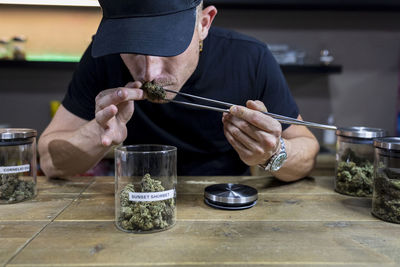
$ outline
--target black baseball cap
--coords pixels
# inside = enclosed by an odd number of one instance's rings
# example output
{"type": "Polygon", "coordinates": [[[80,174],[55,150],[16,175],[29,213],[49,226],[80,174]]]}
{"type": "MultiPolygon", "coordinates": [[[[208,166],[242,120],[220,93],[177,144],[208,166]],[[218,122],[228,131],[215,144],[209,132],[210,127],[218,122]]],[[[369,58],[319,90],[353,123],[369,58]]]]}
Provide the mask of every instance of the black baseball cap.
{"type": "Polygon", "coordinates": [[[98,57],[112,54],[127,53],[131,53],[166,57],[179,55],[186,50],[192,39],[195,26],[196,16],[196,7],[200,4],[201,0],[99,0],[103,13],[103,17],[93,41],[92,48],[92,57],[98,57]]]}

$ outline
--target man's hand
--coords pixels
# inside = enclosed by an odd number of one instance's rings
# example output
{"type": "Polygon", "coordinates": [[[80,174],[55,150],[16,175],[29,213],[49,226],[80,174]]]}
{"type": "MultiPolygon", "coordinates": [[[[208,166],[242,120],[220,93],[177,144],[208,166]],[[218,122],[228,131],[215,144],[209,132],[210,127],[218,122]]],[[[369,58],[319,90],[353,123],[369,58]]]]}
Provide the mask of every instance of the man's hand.
{"type": "Polygon", "coordinates": [[[245,107],[241,106],[232,106],[229,113],[224,113],[223,116],[222,121],[224,125],[224,134],[229,142],[237,152],[243,162],[250,166],[254,166],[258,164],[264,164],[273,155],[278,151],[280,143],[278,138],[281,136],[282,130],[280,123],[271,117],[261,113],[260,111],[267,111],[265,105],[260,101],[254,101],[248,100],[245,107]]]}
{"type": "Polygon", "coordinates": [[[127,138],[127,131],[126,124],[131,118],[134,111],[134,100],[140,100],[144,99],[143,90],[139,88],[143,85],[139,82],[130,82],[124,87],[122,87],[104,90],[97,95],[96,100],[95,120],[100,125],[103,130],[101,134],[101,143],[105,146],[120,144],[127,138]]]}

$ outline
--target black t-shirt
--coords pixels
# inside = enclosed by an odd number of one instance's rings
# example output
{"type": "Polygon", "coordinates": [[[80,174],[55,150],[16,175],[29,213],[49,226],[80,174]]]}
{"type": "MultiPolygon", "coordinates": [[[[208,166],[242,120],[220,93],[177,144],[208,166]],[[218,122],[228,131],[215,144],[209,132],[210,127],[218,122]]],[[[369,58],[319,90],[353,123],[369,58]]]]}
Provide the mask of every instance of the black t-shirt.
{"type": "MultiPolygon", "coordinates": [[[[279,66],[265,44],[250,37],[229,30],[213,27],[204,42],[204,48],[200,55],[199,63],[195,71],[180,91],[187,93],[245,106],[246,100],[261,100],[270,112],[296,118],[298,114],[298,109],[293,99],[279,66]]],[[[249,174],[249,167],[241,161],[238,155],[226,139],[223,132],[222,114],[214,111],[196,109],[172,103],[164,104],[157,104],[145,101],[135,101],[135,109],[132,119],[127,123],[128,137],[123,144],[160,144],[176,146],[178,150],[178,175],[238,175],[249,174]]],[[[67,93],[62,103],[65,108],[74,114],[86,120],[92,120],[95,116],[95,97],[102,90],[123,86],[133,80],[119,55],[111,55],[98,58],[91,58],[91,44],[84,54],[74,74],[67,93]]],[[[177,95],[176,100],[188,100],[177,95]]],[[[282,125],[284,130],[288,125],[282,125]]]]}

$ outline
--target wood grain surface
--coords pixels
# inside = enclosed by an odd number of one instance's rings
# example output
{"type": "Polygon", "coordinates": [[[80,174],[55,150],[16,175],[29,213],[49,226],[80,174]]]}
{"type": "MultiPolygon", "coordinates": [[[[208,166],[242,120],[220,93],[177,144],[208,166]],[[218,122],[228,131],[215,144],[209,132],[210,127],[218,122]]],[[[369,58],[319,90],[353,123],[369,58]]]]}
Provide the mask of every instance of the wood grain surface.
{"type": "Polygon", "coordinates": [[[68,179],[50,180],[43,176],[38,179],[38,195],[35,199],[20,203],[0,206],[0,264],[4,266],[209,266],[346,266],[400,266],[400,225],[384,222],[370,215],[371,199],[345,196],[333,191],[333,169],[327,167],[316,171],[309,177],[293,183],[283,183],[267,175],[239,177],[178,177],[177,194],[177,224],[169,230],[150,234],[132,234],[119,231],[114,224],[114,177],[75,177],[68,179]],[[204,188],[210,184],[226,182],[241,183],[255,187],[259,192],[257,204],[249,209],[237,211],[220,210],[209,207],[203,201],[204,188]]]}

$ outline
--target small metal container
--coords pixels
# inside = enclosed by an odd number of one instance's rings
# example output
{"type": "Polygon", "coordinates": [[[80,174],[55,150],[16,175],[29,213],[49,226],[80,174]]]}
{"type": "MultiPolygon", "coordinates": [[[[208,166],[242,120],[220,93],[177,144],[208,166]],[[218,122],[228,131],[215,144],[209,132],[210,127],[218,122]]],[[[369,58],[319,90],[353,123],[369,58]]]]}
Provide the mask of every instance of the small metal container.
{"type": "Polygon", "coordinates": [[[220,209],[233,210],[247,209],[254,206],[257,202],[258,197],[258,193],[256,189],[252,187],[245,185],[241,184],[223,183],[225,184],[217,184],[211,185],[206,187],[204,191],[204,200],[206,204],[212,207],[220,209]]]}
{"type": "Polygon", "coordinates": [[[385,221],[396,223],[400,223],[400,137],[388,137],[376,139],[374,142],[375,151],[373,192],[372,205],[372,214],[385,221]]]}
{"type": "Polygon", "coordinates": [[[0,128],[0,204],[5,204],[19,202],[31,199],[36,196],[36,173],[37,168],[36,157],[36,130],[31,129],[9,128],[0,128]]]}
{"type": "Polygon", "coordinates": [[[373,141],[375,138],[384,137],[386,133],[385,129],[362,127],[344,127],[339,129],[335,132],[337,136],[336,151],[335,180],[334,185],[335,191],[342,194],[361,197],[371,197],[373,189],[373,173],[374,151],[373,141]]]}

